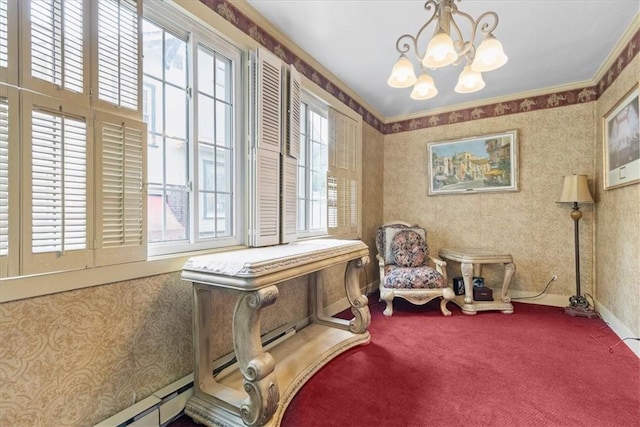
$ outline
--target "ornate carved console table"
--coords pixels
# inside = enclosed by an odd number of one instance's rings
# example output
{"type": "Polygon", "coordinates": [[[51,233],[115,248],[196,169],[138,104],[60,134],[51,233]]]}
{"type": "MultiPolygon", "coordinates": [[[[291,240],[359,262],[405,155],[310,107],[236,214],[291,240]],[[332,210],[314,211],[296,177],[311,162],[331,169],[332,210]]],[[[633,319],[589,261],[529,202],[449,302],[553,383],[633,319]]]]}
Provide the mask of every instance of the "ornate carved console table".
{"type": "Polygon", "coordinates": [[[184,411],[196,421],[209,426],[243,426],[278,425],[287,406],[306,381],[323,366],[336,356],[349,349],[369,342],[370,314],[366,298],[359,289],[359,270],[369,262],[369,248],[361,241],[352,241],[323,239],[263,248],[254,248],[190,258],[183,268],[182,279],[193,282],[194,300],[194,392],[184,411]],[[260,335],[260,310],[275,303],[278,296],[277,284],[310,273],[347,262],[344,285],[354,318],[349,321],[325,316],[321,285],[312,280],[316,292],[310,291],[310,324],[265,352],[260,335]],[[210,349],[211,335],[216,331],[209,308],[212,294],[215,289],[225,289],[238,293],[233,316],[233,344],[237,365],[223,370],[214,377],[210,349]]]}

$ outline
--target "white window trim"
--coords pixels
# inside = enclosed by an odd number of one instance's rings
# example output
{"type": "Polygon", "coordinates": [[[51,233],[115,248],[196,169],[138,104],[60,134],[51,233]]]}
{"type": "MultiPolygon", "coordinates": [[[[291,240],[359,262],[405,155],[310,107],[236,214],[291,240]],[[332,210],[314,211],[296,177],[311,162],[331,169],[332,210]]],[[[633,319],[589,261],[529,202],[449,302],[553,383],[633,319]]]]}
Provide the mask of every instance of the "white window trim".
{"type": "MultiPolygon", "coordinates": [[[[329,105],[311,93],[305,88],[302,92],[301,101],[306,104],[314,111],[328,120],[329,105]]],[[[310,239],[324,237],[328,236],[327,219],[327,212],[325,212],[325,227],[321,229],[312,229],[298,230],[296,234],[298,239],[310,239]]],[[[300,144],[305,144],[305,153],[308,161],[310,158],[310,151],[311,147],[307,145],[307,141],[302,141],[301,139],[300,144]]],[[[305,208],[306,221],[308,225],[310,221],[310,207],[308,204],[305,208]]],[[[308,165],[304,168],[308,171],[311,167],[308,165]]],[[[311,132],[307,125],[307,133],[311,132]]],[[[329,140],[327,140],[327,150],[328,148],[329,140]]],[[[311,179],[308,175],[306,179],[311,179]]]]}
{"type": "MultiPolygon", "coordinates": [[[[188,39],[190,88],[193,95],[189,101],[190,117],[198,117],[197,104],[194,99],[198,89],[198,83],[195,73],[197,66],[197,57],[194,53],[200,44],[214,49],[218,53],[231,59],[234,63],[233,78],[233,93],[235,117],[235,125],[233,132],[236,139],[234,150],[234,176],[232,189],[235,212],[233,234],[229,237],[212,240],[197,241],[195,221],[197,220],[195,215],[200,207],[197,188],[197,179],[200,165],[193,157],[198,139],[197,129],[192,128],[193,120],[189,125],[189,141],[191,145],[189,173],[189,179],[192,184],[189,192],[191,200],[189,242],[183,241],[148,243],[147,252],[149,257],[177,255],[193,251],[212,250],[240,245],[246,241],[244,213],[246,202],[242,190],[245,186],[244,173],[245,138],[244,99],[244,93],[241,87],[246,77],[243,73],[245,60],[239,49],[191,16],[187,10],[162,2],[144,2],[144,17],[172,33],[188,39]]],[[[142,67],[139,75],[143,75],[142,67]]]]}

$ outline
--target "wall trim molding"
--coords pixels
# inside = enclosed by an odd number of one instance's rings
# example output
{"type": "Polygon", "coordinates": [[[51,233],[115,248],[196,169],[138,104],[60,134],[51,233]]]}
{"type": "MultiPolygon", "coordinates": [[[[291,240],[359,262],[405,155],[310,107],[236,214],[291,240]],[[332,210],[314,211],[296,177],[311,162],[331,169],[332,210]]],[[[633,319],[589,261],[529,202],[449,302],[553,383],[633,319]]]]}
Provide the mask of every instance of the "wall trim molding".
{"type": "Polygon", "coordinates": [[[363,120],[384,135],[500,116],[560,107],[594,101],[611,85],[622,71],[640,51],[640,14],[636,17],[591,81],[577,82],[559,87],[546,88],[526,93],[507,96],[470,104],[459,104],[448,108],[418,113],[405,117],[379,118],[380,114],[358,97],[331,73],[320,65],[311,65],[313,59],[293,51],[298,46],[277,30],[256,12],[250,13],[244,8],[230,0],[199,0],[203,4],[283,60],[286,64],[293,64],[300,73],[363,117],[363,120]],[[281,42],[282,38],[286,40],[288,46],[281,42]]]}

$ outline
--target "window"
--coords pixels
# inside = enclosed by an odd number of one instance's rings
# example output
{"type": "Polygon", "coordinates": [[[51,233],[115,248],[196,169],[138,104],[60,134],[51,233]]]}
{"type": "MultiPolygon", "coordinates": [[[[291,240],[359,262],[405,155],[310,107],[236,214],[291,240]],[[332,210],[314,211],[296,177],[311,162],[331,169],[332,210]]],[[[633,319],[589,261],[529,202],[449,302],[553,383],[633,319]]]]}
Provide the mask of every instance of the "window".
{"type": "MultiPolygon", "coordinates": [[[[332,141],[339,144],[359,136],[359,125],[336,139],[332,110],[317,97],[324,96],[322,89],[300,101],[301,80],[295,69],[267,50],[253,59],[219,36],[210,27],[182,12],[182,7],[158,1],[144,2],[140,0],[0,0],[0,274],[3,294],[15,299],[126,279],[178,268],[187,252],[249,243],[256,246],[293,241],[296,236],[316,236],[352,230],[360,212],[342,208],[344,200],[357,204],[358,182],[348,169],[334,167],[332,153],[346,154],[352,167],[357,147],[332,149],[332,141]],[[145,261],[130,269],[106,268],[95,274],[70,271],[60,280],[43,279],[42,274],[145,261]],[[180,254],[157,262],[148,255],[180,254]],[[23,290],[24,283],[39,285],[23,290]],[[291,87],[282,88],[288,78],[291,87]]],[[[357,123],[348,118],[338,124],[357,123]]]]}
{"type": "Polygon", "coordinates": [[[150,254],[161,254],[191,250],[225,246],[242,242],[240,214],[241,202],[237,188],[240,182],[239,119],[241,111],[236,86],[239,82],[240,52],[176,11],[156,4],[150,10],[146,10],[143,25],[143,116],[148,126],[147,148],[148,212],[148,236],[150,254]]]}
{"type": "Polygon", "coordinates": [[[301,104],[300,137],[300,157],[298,161],[298,218],[297,224],[299,234],[327,234],[327,184],[328,146],[328,128],[327,109],[318,105],[317,101],[312,101],[306,96],[301,104]]]}

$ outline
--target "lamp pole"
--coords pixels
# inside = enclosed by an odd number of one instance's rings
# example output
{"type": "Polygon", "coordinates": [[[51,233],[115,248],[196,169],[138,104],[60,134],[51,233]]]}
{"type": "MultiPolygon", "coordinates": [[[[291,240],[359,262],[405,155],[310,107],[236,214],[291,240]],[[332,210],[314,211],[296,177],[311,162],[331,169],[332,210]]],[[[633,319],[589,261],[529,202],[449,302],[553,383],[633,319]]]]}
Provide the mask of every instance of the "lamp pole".
{"type": "Polygon", "coordinates": [[[594,311],[589,309],[589,303],[586,298],[586,297],[581,294],[580,283],[580,266],[579,243],[579,220],[582,218],[583,214],[580,210],[577,201],[574,201],[573,207],[570,215],[574,222],[575,260],[576,288],[576,295],[569,297],[570,306],[565,307],[565,313],[574,316],[589,317],[587,318],[597,317],[597,315],[594,311]]]}

